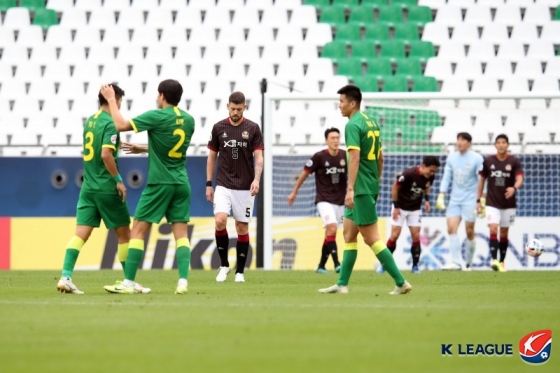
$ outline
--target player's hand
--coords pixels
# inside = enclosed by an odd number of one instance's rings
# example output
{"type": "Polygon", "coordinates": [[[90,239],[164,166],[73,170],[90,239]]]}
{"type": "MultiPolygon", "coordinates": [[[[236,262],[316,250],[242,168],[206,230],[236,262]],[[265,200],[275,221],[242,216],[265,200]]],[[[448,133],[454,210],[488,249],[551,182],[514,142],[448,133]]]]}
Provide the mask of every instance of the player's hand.
{"type": "Polygon", "coordinates": [[[439,193],[436,203],[436,208],[441,211],[445,210],[446,209],[445,200],[445,194],[443,193],[439,193]]]}
{"type": "Polygon", "coordinates": [[[124,202],[126,201],[127,191],[125,186],[123,182],[120,182],[116,184],[116,186],[119,196],[123,197],[122,198],[123,203],[124,202]]]}
{"type": "Polygon", "coordinates": [[[424,208],[426,213],[430,213],[431,211],[431,207],[429,201],[425,201],[424,204],[424,208]]]}
{"type": "Polygon", "coordinates": [[[353,189],[349,189],[346,194],[345,199],[345,206],[350,209],[353,209],[354,207],[354,191],[353,189]]]}
{"type": "Polygon", "coordinates": [[[288,196],[287,201],[289,206],[292,206],[295,201],[297,194],[293,192],[288,196]]]}
{"type": "Polygon", "coordinates": [[[514,187],[508,187],[506,190],[505,197],[506,199],[510,199],[511,198],[515,195],[516,191],[514,187]]]}
{"type": "Polygon", "coordinates": [[[484,218],[486,214],[485,212],[486,202],[486,198],[480,198],[480,202],[478,203],[477,204],[477,211],[478,215],[480,218],[484,218]],[[480,211],[479,209],[480,206],[480,211]]]}
{"type": "Polygon", "coordinates": [[[107,101],[108,101],[115,98],[115,93],[113,88],[112,85],[104,84],[103,84],[100,89],[100,92],[107,101]]]}
{"type": "Polygon", "coordinates": [[[214,198],[214,190],[212,186],[207,186],[206,189],[206,198],[208,202],[213,202],[214,198]]]}
{"type": "Polygon", "coordinates": [[[125,142],[121,142],[121,149],[127,154],[138,154],[143,153],[143,148],[139,145],[131,143],[125,142]]]}
{"type": "Polygon", "coordinates": [[[254,180],[251,185],[250,188],[251,196],[256,196],[254,195],[258,194],[260,187],[260,183],[258,180],[254,180]]]}
{"type": "Polygon", "coordinates": [[[392,213],[392,217],[393,221],[397,221],[399,216],[401,212],[400,208],[394,208],[392,213]]]}

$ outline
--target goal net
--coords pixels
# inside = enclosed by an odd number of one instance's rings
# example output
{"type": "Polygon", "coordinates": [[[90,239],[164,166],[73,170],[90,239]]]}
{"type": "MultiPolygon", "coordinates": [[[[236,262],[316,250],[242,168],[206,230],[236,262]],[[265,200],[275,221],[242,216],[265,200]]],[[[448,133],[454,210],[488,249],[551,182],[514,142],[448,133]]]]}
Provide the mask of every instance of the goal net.
{"type": "MultiPolygon", "coordinates": [[[[362,111],[375,120],[380,127],[384,158],[384,166],[378,210],[381,237],[385,241],[390,231],[391,186],[397,173],[407,168],[420,165],[424,155],[438,155],[442,162],[433,187],[432,212],[425,214],[421,237],[423,249],[421,268],[426,269],[437,269],[446,264],[449,259],[444,213],[435,210],[434,205],[447,153],[454,150],[457,132],[469,132],[473,138],[473,149],[484,155],[495,154],[494,139],[499,134],[506,134],[510,140],[510,153],[521,158],[527,181],[518,196],[518,220],[524,229],[510,237],[512,257],[518,261],[519,266],[539,266],[525,257],[522,249],[527,239],[552,233],[545,229],[541,232],[538,228],[560,223],[560,221],[535,219],[553,219],[560,215],[559,193],[557,187],[560,180],[560,132],[555,124],[560,114],[560,93],[537,96],[533,94],[518,95],[512,94],[450,96],[437,93],[363,94],[362,111]]],[[[273,150],[265,152],[265,164],[272,164],[271,172],[265,173],[265,269],[317,269],[325,233],[315,206],[315,183],[312,174],[299,190],[295,204],[289,207],[287,200],[306,162],[315,152],[326,149],[324,131],[333,126],[341,131],[341,149],[345,149],[344,126],[347,120],[340,115],[337,95],[267,96],[265,107],[265,148],[273,150]]],[[[483,268],[488,261],[487,229],[485,220],[478,219],[477,228],[477,251],[475,264],[483,268]]],[[[395,256],[398,266],[405,269],[410,266],[410,237],[406,227],[399,240],[395,256]]],[[[378,265],[373,253],[359,240],[360,249],[356,269],[371,269],[378,265]]],[[[342,229],[338,229],[337,240],[340,255],[344,247],[342,229]]],[[[553,249],[558,243],[551,238],[548,243],[553,249]]],[[[333,271],[333,263],[330,259],[326,269],[333,271]]],[[[460,237],[464,240],[464,228],[460,228],[460,237]]]]}

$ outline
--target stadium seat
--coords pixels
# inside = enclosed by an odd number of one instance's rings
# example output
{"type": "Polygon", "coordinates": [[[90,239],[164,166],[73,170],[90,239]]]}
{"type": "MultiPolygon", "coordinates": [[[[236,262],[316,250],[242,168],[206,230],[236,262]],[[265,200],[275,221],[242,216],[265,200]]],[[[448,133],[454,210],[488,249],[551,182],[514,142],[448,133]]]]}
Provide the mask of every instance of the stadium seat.
{"type": "Polygon", "coordinates": [[[331,2],[331,0],[305,0],[304,3],[306,5],[311,5],[319,7],[326,7],[330,6],[331,2]]]}
{"type": "Polygon", "coordinates": [[[459,42],[464,44],[468,44],[478,40],[479,36],[478,26],[476,24],[464,23],[460,23],[453,28],[453,32],[452,37],[453,42],[459,42]]]}
{"type": "Polygon", "coordinates": [[[296,44],[292,49],[291,56],[289,57],[293,60],[296,60],[304,62],[308,62],[316,60],[318,58],[319,54],[318,50],[314,46],[310,46],[303,44],[296,44]]]}
{"type": "Polygon", "coordinates": [[[435,77],[440,80],[444,79],[453,75],[453,73],[450,60],[439,58],[430,58],[427,62],[425,71],[424,72],[425,75],[435,77]]]}
{"type": "Polygon", "coordinates": [[[348,42],[357,41],[361,40],[361,36],[360,25],[356,24],[338,24],[336,27],[336,33],[335,40],[340,41],[344,41],[348,42]]]}
{"type": "Polygon", "coordinates": [[[427,61],[431,57],[435,56],[434,46],[431,42],[427,41],[411,41],[409,44],[410,50],[409,54],[409,58],[415,57],[420,59],[423,62],[427,61]]]}
{"type": "Polygon", "coordinates": [[[488,60],[484,74],[487,76],[493,76],[499,79],[503,79],[509,77],[513,74],[511,61],[508,59],[499,59],[496,58],[488,60]]]}
{"type": "Polygon", "coordinates": [[[361,41],[352,43],[351,57],[356,58],[370,58],[375,57],[376,53],[376,43],[372,41],[361,41]]]}
{"type": "Polygon", "coordinates": [[[546,93],[544,92],[551,93],[557,92],[560,90],[559,81],[558,79],[551,79],[548,77],[544,76],[542,77],[537,77],[534,81],[532,88],[532,91],[535,92],[546,93]]]}
{"type": "Polygon", "coordinates": [[[365,30],[364,39],[367,40],[374,40],[381,41],[390,39],[389,34],[389,29],[387,25],[383,23],[379,24],[371,24],[365,26],[365,30]]]}
{"type": "Polygon", "coordinates": [[[55,10],[49,9],[36,9],[33,20],[33,24],[41,27],[45,29],[58,24],[58,16],[55,10]]]}
{"type": "Polygon", "coordinates": [[[418,29],[417,25],[408,23],[406,24],[401,24],[395,25],[394,30],[394,34],[393,39],[398,40],[408,41],[419,40],[418,29]]]}
{"type": "Polygon", "coordinates": [[[43,31],[41,27],[33,25],[20,29],[18,33],[17,45],[21,45],[33,48],[35,45],[39,45],[43,44],[43,31]]]}
{"type": "Polygon", "coordinates": [[[328,6],[330,7],[325,7],[321,9],[320,18],[320,22],[324,23],[328,23],[332,25],[341,24],[346,22],[345,9],[343,6],[328,6]]]}
{"type": "Polygon", "coordinates": [[[347,48],[347,43],[338,41],[334,41],[326,44],[323,48],[321,55],[321,57],[332,58],[337,59],[346,58],[348,57],[347,48]]]}
{"type": "Polygon", "coordinates": [[[515,41],[505,41],[500,44],[497,56],[500,58],[510,58],[515,59],[524,58],[525,54],[524,48],[522,43],[515,41]]]}
{"type": "Polygon", "coordinates": [[[467,83],[467,79],[460,77],[447,77],[443,82],[442,89],[441,87],[441,92],[452,93],[465,93],[469,91],[469,88],[467,83]]]}
{"type": "Polygon", "coordinates": [[[422,40],[429,41],[433,43],[440,44],[448,42],[450,39],[450,29],[453,29],[449,26],[444,24],[434,23],[433,22],[425,25],[422,34],[422,40]]]}
{"type": "Polygon", "coordinates": [[[501,23],[513,26],[518,23],[522,22],[521,15],[520,7],[517,5],[511,5],[508,4],[498,7],[494,18],[494,22],[501,23]]]}
{"type": "Polygon", "coordinates": [[[362,60],[353,58],[354,59],[341,59],[336,62],[337,68],[337,75],[356,76],[364,75],[363,74],[362,60]]]}
{"type": "Polygon", "coordinates": [[[316,23],[318,19],[317,14],[315,7],[311,6],[303,5],[305,6],[300,6],[295,8],[292,12],[291,17],[288,24],[295,26],[308,26],[316,23]]]}
{"type": "Polygon", "coordinates": [[[19,29],[26,27],[30,25],[30,16],[28,8],[9,8],[6,12],[4,17],[4,21],[2,27],[9,27],[19,29]]]}
{"type": "Polygon", "coordinates": [[[20,0],[19,2],[19,6],[22,7],[29,9],[32,12],[36,12],[41,9],[45,9],[45,1],[43,0],[20,0]]]}
{"type": "Polygon", "coordinates": [[[558,36],[560,33],[560,22],[549,22],[544,24],[541,34],[540,39],[544,41],[556,42],[558,40],[558,36]]]}
{"type": "Polygon", "coordinates": [[[480,40],[485,42],[500,43],[506,40],[508,40],[509,36],[507,26],[503,24],[492,23],[484,25],[482,34],[480,40]]]}
{"type": "Polygon", "coordinates": [[[517,62],[515,71],[515,75],[518,76],[530,78],[535,78],[540,76],[543,74],[543,70],[541,62],[539,59],[535,59],[525,58],[526,59],[521,59],[517,62]]]}
{"type": "Polygon", "coordinates": [[[391,76],[389,77],[384,77],[382,84],[382,92],[408,92],[408,86],[406,77],[402,76],[391,76]]]}
{"type": "Polygon", "coordinates": [[[85,10],[87,11],[91,11],[102,8],[102,0],[76,0],[74,6],[77,9],[85,10]]]}
{"type": "Polygon", "coordinates": [[[535,23],[539,25],[543,25],[551,20],[551,14],[548,6],[543,4],[531,4],[527,8],[524,14],[523,22],[531,22],[535,23]]]}
{"type": "Polygon", "coordinates": [[[425,6],[409,6],[408,11],[407,22],[410,23],[415,24],[418,26],[422,27],[427,24],[433,21],[432,12],[430,8],[425,6]]]}
{"type": "Polygon", "coordinates": [[[480,42],[474,43],[469,46],[468,55],[469,59],[476,59],[491,60],[496,57],[496,53],[495,48],[493,44],[489,42],[484,42],[480,42]]]}
{"type": "Polygon", "coordinates": [[[87,15],[85,10],[77,8],[68,8],[70,9],[65,9],[61,16],[59,25],[69,28],[78,29],[82,30],[85,25],[87,25],[87,15]]]}
{"type": "Polygon", "coordinates": [[[405,57],[405,46],[403,41],[395,40],[385,41],[380,43],[381,49],[379,56],[380,57],[403,58],[405,57]]]}
{"type": "MultiPolygon", "coordinates": [[[[162,6],[159,8],[151,9],[148,14],[146,21],[145,26],[149,26],[158,28],[162,28],[162,26],[166,27],[170,27],[173,23],[173,14],[171,10],[167,9],[162,6]]],[[[186,28],[190,25],[174,25],[177,26],[181,26],[186,28]]]]}
{"type": "Polygon", "coordinates": [[[132,8],[125,11],[120,12],[117,25],[118,28],[127,29],[132,29],[141,28],[145,23],[146,17],[145,19],[144,10],[140,9],[132,8]]]}
{"type": "Polygon", "coordinates": [[[397,64],[396,75],[411,76],[415,76],[422,75],[422,69],[421,64],[419,59],[413,58],[406,58],[404,59],[398,59],[397,64]]]}
{"type": "Polygon", "coordinates": [[[548,41],[534,40],[529,44],[529,49],[527,53],[527,57],[532,58],[536,58],[545,59],[554,58],[554,47],[552,43],[548,41]]]}
{"type": "Polygon", "coordinates": [[[328,42],[332,41],[332,35],[331,26],[324,24],[312,24],[307,26],[307,33],[304,41],[308,44],[312,44],[318,46],[322,46],[328,42]]]}
{"type": "Polygon", "coordinates": [[[106,8],[115,10],[123,12],[124,11],[130,11],[131,9],[131,4],[130,0],[113,0],[109,1],[105,1],[103,4],[103,7],[106,8]]]}
{"type": "Polygon", "coordinates": [[[466,55],[465,47],[463,44],[451,42],[449,42],[439,46],[439,49],[437,55],[438,58],[443,58],[459,60],[464,59],[466,55]]]}
{"type": "Polygon", "coordinates": [[[384,76],[388,76],[392,75],[392,66],[390,58],[371,58],[366,60],[367,66],[367,75],[378,76],[376,77],[384,76]]]}
{"type": "Polygon", "coordinates": [[[17,0],[0,0],[0,12],[6,12],[8,9],[17,7],[17,0]]]}
{"type": "Polygon", "coordinates": [[[361,26],[365,26],[370,24],[374,22],[374,16],[373,9],[369,7],[361,6],[351,8],[351,12],[349,17],[348,22],[352,24],[356,24],[361,26]]]}
{"type": "Polygon", "coordinates": [[[528,23],[525,22],[514,25],[510,40],[521,41],[519,42],[530,43],[538,39],[537,26],[533,23],[528,23]]]}
{"type": "Polygon", "coordinates": [[[370,76],[362,76],[352,77],[352,81],[354,85],[358,86],[363,92],[378,92],[379,90],[378,80],[378,76],[368,75],[370,76]]]}
{"type": "Polygon", "coordinates": [[[434,22],[450,25],[460,24],[463,20],[462,12],[460,7],[451,5],[447,5],[449,6],[442,7],[438,9],[434,22]]]}
{"type": "Polygon", "coordinates": [[[396,6],[395,7],[391,6],[385,6],[383,7],[379,7],[379,12],[377,22],[385,22],[393,26],[396,24],[403,22],[403,18],[402,9],[396,6]]]}
{"type": "Polygon", "coordinates": [[[414,77],[413,78],[413,87],[412,91],[415,92],[437,92],[438,90],[438,86],[437,82],[435,78],[430,76],[416,76],[414,77]]]}
{"type": "Polygon", "coordinates": [[[303,42],[303,30],[298,27],[290,27],[288,28],[282,28],[278,30],[276,35],[275,42],[280,43],[291,45],[299,44],[303,42]]]}

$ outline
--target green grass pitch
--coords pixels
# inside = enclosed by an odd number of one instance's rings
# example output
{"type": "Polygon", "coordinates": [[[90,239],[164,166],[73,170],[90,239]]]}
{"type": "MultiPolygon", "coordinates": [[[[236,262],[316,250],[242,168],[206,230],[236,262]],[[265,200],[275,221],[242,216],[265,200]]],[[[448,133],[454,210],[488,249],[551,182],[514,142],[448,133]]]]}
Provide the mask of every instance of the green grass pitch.
{"type": "Polygon", "coordinates": [[[231,273],[226,283],[216,284],[214,271],[192,271],[190,275],[189,295],[175,296],[176,271],[139,271],[138,281],[154,290],[150,295],[116,295],[104,293],[102,286],[122,277],[120,271],[97,271],[75,272],[74,281],[86,295],[59,294],[55,289],[59,273],[52,271],[0,271],[0,372],[19,372],[247,372],[384,372],[560,372],[560,348],[553,343],[551,357],[547,363],[538,367],[529,366],[519,358],[518,341],[528,333],[541,329],[552,329],[554,334],[560,330],[560,280],[558,272],[425,272],[419,275],[405,274],[413,286],[412,294],[402,296],[390,296],[393,285],[389,276],[364,271],[353,273],[349,294],[322,295],[317,292],[318,288],[332,285],[336,280],[336,274],[320,275],[310,272],[287,271],[283,272],[247,271],[245,284],[234,283],[231,273]],[[513,344],[513,357],[457,356],[455,348],[459,344],[513,344]],[[454,343],[454,356],[441,356],[442,343],[454,343]]]}

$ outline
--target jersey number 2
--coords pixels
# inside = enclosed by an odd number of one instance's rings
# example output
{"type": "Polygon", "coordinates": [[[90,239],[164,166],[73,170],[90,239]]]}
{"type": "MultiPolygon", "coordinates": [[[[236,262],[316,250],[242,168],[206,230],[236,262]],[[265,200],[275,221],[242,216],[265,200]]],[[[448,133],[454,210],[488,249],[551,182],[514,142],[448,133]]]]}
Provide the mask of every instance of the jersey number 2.
{"type": "Polygon", "coordinates": [[[180,136],[179,140],[173,148],[169,151],[168,156],[172,158],[180,158],[184,155],[177,151],[181,148],[185,140],[185,132],[181,129],[175,129],[173,132],[173,136],[180,136]]]}
{"type": "Polygon", "coordinates": [[[87,132],[85,137],[86,141],[85,143],[84,141],[84,147],[86,151],[87,149],[87,155],[85,151],[84,150],[83,159],[83,160],[87,162],[92,160],[94,157],[94,151],[93,147],[94,135],[92,132],[87,132]]]}

